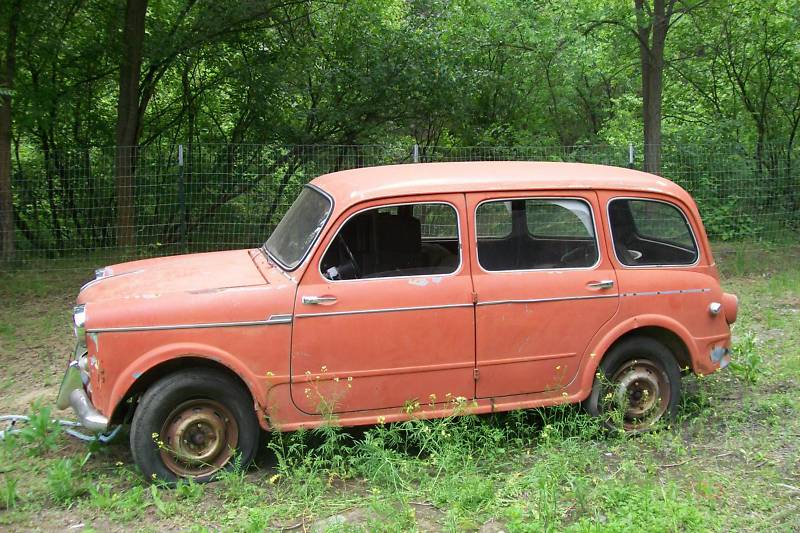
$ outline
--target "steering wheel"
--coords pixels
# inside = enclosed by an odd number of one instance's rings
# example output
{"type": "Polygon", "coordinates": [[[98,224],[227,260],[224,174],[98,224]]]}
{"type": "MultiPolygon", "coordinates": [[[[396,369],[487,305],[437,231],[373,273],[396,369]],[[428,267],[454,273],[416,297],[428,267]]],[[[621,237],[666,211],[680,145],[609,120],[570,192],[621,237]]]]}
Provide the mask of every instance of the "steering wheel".
{"type": "Polygon", "coordinates": [[[337,238],[344,249],[348,257],[353,268],[353,272],[356,278],[361,278],[361,272],[355,259],[354,255],[343,237],[341,233],[337,234],[337,238]]]}

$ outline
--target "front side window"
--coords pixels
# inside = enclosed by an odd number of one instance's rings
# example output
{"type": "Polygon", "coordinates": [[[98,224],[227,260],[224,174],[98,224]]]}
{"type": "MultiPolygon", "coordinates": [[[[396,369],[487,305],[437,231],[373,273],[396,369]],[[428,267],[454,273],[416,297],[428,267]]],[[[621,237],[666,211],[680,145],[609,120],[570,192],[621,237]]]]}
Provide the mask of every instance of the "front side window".
{"type": "Polygon", "coordinates": [[[425,275],[448,274],[456,271],[460,263],[460,249],[457,212],[452,205],[437,203],[416,203],[373,208],[360,212],[348,219],[331,242],[320,264],[320,269],[324,277],[331,280],[346,280],[425,275]]]}
{"type": "Polygon", "coordinates": [[[317,189],[308,186],[303,189],[298,197],[281,220],[264,246],[269,254],[287,270],[294,270],[303,260],[324,226],[332,209],[332,201],[317,189]]]}
{"type": "Polygon", "coordinates": [[[615,252],[620,262],[625,265],[632,266],[689,265],[696,263],[699,255],[695,240],[685,215],[677,206],[665,202],[645,199],[623,199],[613,199],[609,204],[609,220],[613,237],[615,252]]]}
{"type": "Polygon", "coordinates": [[[567,268],[587,268],[595,264],[599,257],[598,248],[590,205],[583,200],[571,199],[553,199],[533,198],[484,202],[476,209],[476,225],[479,264],[488,271],[525,270],[567,268]]]}

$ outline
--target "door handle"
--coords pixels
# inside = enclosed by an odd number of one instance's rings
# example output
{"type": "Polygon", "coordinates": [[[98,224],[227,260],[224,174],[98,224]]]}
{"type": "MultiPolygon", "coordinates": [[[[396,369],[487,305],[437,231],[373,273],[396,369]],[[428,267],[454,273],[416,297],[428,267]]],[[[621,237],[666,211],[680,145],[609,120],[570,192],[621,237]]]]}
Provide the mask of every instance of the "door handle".
{"type": "Polygon", "coordinates": [[[600,280],[602,281],[588,283],[586,287],[593,289],[606,289],[611,288],[615,285],[613,280],[600,280]]]}
{"type": "Polygon", "coordinates": [[[309,295],[307,296],[303,296],[301,300],[303,304],[308,305],[317,305],[327,303],[333,303],[337,301],[337,298],[334,296],[313,296],[309,295]]]}

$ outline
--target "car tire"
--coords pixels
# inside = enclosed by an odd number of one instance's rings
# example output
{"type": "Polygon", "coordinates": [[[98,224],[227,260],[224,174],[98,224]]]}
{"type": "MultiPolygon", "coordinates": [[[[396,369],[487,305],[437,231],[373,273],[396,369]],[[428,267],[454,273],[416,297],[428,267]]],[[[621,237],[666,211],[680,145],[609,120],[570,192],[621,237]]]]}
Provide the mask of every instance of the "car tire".
{"type": "Polygon", "coordinates": [[[680,368],[670,350],[658,341],[647,337],[633,337],[623,340],[613,347],[602,360],[598,368],[590,395],[581,405],[590,415],[602,418],[605,427],[611,430],[637,433],[651,430],[658,422],[673,420],[677,414],[681,393],[681,379],[680,368]]]}
{"type": "Polygon", "coordinates": [[[252,461],[257,451],[260,433],[251,395],[235,378],[213,369],[197,368],[168,375],[149,387],[136,408],[131,425],[130,442],[133,458],[146,478],[171,483],[181,478],[191,478],[197,482],[209,482],[220,472],[238,465],[244,468],[252,461]]]}

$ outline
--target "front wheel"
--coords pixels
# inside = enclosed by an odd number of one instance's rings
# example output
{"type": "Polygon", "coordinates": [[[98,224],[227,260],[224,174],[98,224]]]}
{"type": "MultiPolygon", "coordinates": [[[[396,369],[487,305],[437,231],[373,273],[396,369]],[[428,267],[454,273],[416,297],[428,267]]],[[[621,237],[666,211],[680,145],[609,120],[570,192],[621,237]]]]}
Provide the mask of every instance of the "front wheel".
{"type": "Polygon", "coordinates": [[[258,449],[259,428],[250,394],[232,377],[210,369],[193,369],[172,374],[158,381],[145,392],[135,412],[132,422],[130,440],[134,460],[147,478],[173,482],[180,478],[191,478],[199,482],[209,481],[220,471],[233,465],[235,456],[240,465],[249,465],[258,449]]]}
{"type": "Polygon", "coordinates": [[[622,341],[608,353],[599,366],[590,395],[583,403],[584,409],[591,415],[601,417],[605,425],[609,429],[635,433],[650,430],[658,421],[673,419],[677,414],[681,391],[680,369],[671,352],[664,345],[653,339],[644,337],[634,337],[622,341]]]}

